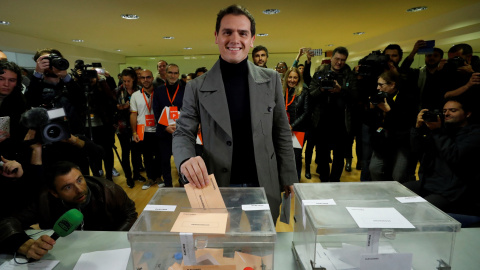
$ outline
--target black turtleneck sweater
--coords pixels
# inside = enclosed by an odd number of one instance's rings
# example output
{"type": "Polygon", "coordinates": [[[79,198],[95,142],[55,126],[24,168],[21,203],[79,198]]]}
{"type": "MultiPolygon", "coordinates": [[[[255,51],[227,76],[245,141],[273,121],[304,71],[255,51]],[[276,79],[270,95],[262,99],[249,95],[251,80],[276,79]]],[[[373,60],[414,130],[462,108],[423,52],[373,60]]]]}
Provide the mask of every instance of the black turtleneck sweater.
{"type": "Polygon", "coordinates": [[[220,65],[229,111],[233,139],[232,141],[233,153],[230,184],[237,184],[250,183],[258,186],[258,180],[255,159],[253,141],[253,136],[251,124],[251,115],[250,100],[248,82],[248,67],[247,58],[241,62],[237,64],[228,63],[220,57],[220,65]]]}

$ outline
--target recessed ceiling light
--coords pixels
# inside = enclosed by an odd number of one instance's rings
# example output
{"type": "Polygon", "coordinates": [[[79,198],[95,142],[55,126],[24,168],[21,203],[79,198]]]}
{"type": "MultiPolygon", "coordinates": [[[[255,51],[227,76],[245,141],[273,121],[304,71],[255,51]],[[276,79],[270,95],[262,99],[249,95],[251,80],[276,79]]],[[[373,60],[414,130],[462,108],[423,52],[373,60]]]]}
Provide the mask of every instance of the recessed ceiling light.
{"type": "Polygon", "coordinates": [[[156,59],[152,57],[152,58],[149,59],[156,59]]]}
{"type": "Polygon", "coordinates": [[[263,11],[264,14],[269,15],[277,14],[281,11],[278,9],[267,9],[263,11]]]}
{"type": "Polygon", "coordinates": [[[186,47],[183,49],[188,50],[192,50],[192,48],[190,47],[186,47]]]}
{"type": "Polygon", "coordinates": [[[325,46],[331,47],[334,46],[333,44],[329,44],[325,46]]]}
{"type": "Polygon", "coordinates": [[[172,36],[166,36],[164,37],[163,38],[163,39],[170,40],[174,39],[174,37],[172,36]]]}
{"type": "Polygon", "coordinates": [[[131,20],[139,19],[139,16],[134,14],[123,14],[120,16],[124,19],[131,20]]]}
{"type": "Polygon", "coordinates": [[[352,34],[356,35],[362,35],[366,33],[364,32],[356,32],[352,34]]]}
{"type": "Polygon", "coordinates": [[[257,36],[262,37],[268,36],[270,34],[266,33],[260,33],[258,34],[257,35],[257,36]]]}
{"type": "Polygon", "coordinates": [[[81,43],[85,41],[81,39],[80,39],[73,39],[72,41],[77,43],[81,43]]]}
{"type": "Polygon", "coordinates": [[[6,21],[0,21],[0,25],[10,25],[10,22],[6,21]]]}
{"type": "Polygon", "coordinates": [[[427,7],[425,6],[419,6],[421,7],[416,7],[408,9],[407,8],[407,12],[419,12],[427,9],[427,7]]]}
{"type": "Polygon", "coordinates": [[[119,49],[116,49],[117,52],[121,52],[123,50],[119,49]]]}

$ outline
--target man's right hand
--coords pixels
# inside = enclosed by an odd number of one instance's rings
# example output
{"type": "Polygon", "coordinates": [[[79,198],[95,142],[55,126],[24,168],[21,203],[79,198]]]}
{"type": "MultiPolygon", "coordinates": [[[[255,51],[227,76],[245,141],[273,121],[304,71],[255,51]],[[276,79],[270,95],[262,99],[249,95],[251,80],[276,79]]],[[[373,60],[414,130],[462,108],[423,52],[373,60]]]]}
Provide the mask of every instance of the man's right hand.
{"type": "Polygon", "coordinates": [[[37,59],[35,71],[43,74],[45,70],[50,68],[50,60],[46,59],[49,55],[45,55],[41,56],[37,59]]]}
{"type": "Polygon", "coordinates": [[[140,142],[140,139],[138,134],[136,133],[134,133],[132,137],[133,141],[137,142],[136,143],[140,142]]]}
{"type": "Polygon", "coordinates": [[[47,254],[49,250],[52,250],[56,242],[50,236],[46,235],[42,235],[41,237],[36,240],[31,239],[25,242],[18,250],[18,252],[25,255],[27,259],[31,258],[37,260],[41,259],[43,256],[47,254]]]}
{"type": "Polygon", "coordinates": [[[423,116],[426,111],[428,111],[428,109],[422,109],[417,116],[416,127],[416,128],[420,128],[425,122],[423,119],[423,116]]]}
{"type": "Polygon", "coordinates": [[[196,156],[191,158],[186,161],[180,166],[180,170],[183,175],[187,178],[191,185],[197,188],[203,188],[209,184],[209,180],[208,173],[204,160],[200,156],[196,156]]]}

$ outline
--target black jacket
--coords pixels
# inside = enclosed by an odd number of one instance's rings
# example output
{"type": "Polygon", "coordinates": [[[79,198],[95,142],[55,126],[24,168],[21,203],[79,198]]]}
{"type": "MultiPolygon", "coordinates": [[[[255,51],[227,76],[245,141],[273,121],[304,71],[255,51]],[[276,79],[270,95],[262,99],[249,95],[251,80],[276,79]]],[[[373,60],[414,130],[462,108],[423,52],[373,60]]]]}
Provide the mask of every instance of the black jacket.
{"type": "MultiPolygon", "coordinates": [[[[300,96],[296,96],[291,104],[287,107],[287,112],[289,116],[289,123],[291,126],[293,131],[300,131],[305,132],[308,128],[310,124],[309,98],[309,92],[308,88],[304,88],[300,96]]],[[[288,89],[288,101],[291,101],[293,97],[295,89],[291,88],[292,89],[288,89]]]]}

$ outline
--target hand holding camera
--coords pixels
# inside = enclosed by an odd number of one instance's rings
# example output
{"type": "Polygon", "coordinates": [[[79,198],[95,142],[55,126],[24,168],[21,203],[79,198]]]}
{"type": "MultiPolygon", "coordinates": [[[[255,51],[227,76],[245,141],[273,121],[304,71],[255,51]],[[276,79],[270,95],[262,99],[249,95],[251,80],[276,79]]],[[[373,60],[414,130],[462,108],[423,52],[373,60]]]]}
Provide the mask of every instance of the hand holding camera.
{"type": "Polygon", "coordinates": [[[443,114],[438,110],[430,111],[427,109],[422,109],[417,116],[416,128],[420,128],[424,123],[430,130],[433,130],[441,127],[443,114]]]}

